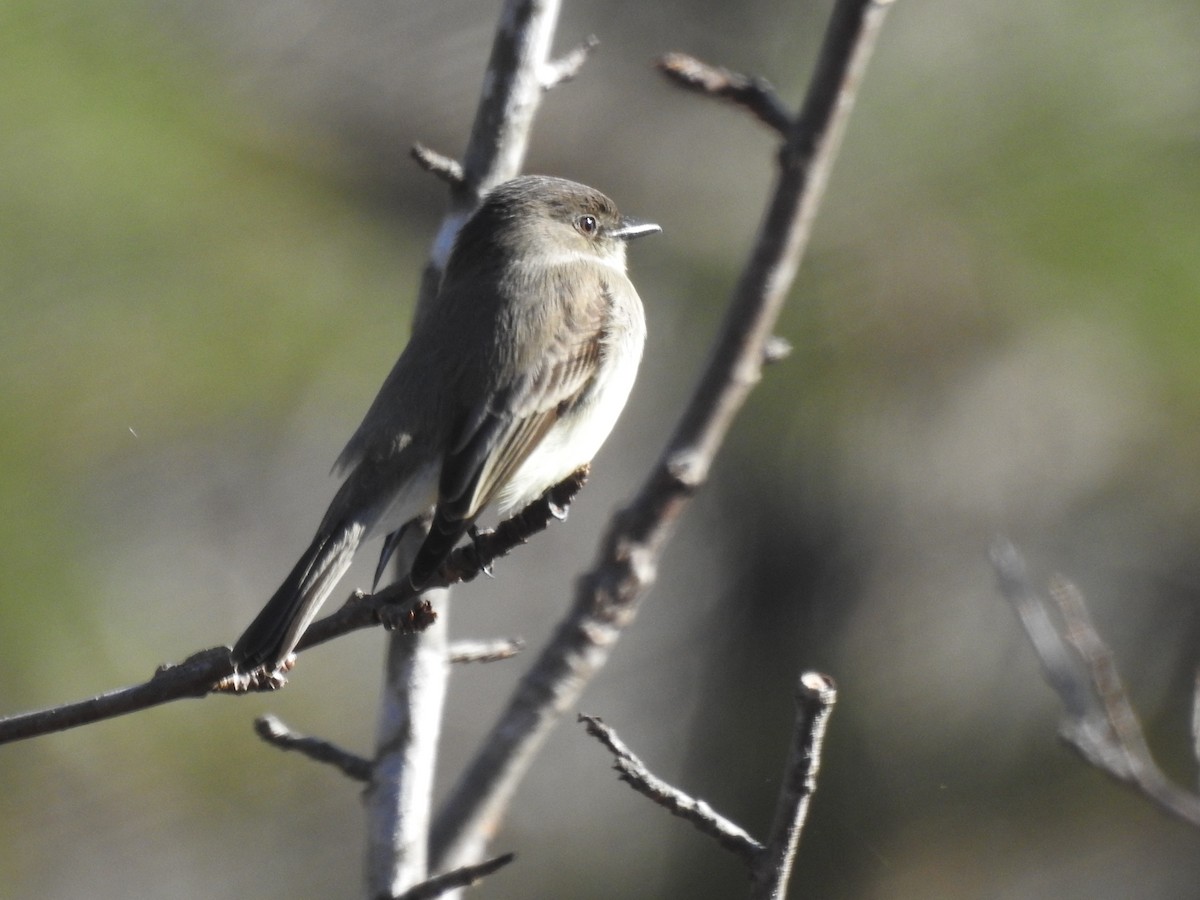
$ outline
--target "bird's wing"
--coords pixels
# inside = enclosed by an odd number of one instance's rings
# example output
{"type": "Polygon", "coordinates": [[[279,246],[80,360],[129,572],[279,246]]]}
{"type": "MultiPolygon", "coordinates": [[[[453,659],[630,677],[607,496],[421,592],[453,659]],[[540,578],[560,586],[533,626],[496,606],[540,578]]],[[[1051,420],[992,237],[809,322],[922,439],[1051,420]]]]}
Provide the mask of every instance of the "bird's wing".
{"type": "Polygon", "coordinates": [[[412,580],[418,585],[431,575],[478,515],[495,497],[556,422],[585,395],[601,362],[606,335],[608,302],[607,289],[599,284],[590,287],[595,299],[590,302],[562,304],[571,314],[558,316],[528,358],[532,362],[522,374],[498,386],[464,418],[443,457],[436,507],[430,534],[413,565],[412,580]]]}
{"type": "Polygon", "coordinates": [[[471,519],[494,498],[559,418],[576,404],[591,384],[601,360],[606,325],[602,304],[591,304],[583,316],[564,317],[548,334],[531,370],[500,386],[468,416],[444,458],[439,486],[439,510],[444,509],[449,518],[471,519]]]}

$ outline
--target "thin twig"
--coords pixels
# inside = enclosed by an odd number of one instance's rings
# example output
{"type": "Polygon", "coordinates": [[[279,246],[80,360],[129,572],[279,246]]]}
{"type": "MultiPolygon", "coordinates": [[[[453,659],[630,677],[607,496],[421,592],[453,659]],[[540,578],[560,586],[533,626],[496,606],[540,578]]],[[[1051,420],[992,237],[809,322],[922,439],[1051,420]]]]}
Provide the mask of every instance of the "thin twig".
{"type": "Polygon", "coordinates": [[[519,655],[525,648],[525,642],[519,638],[488,641],[456,641],[450,645],[448,653],[449,661],[453,664],[476,663],[486,663],[507,660],[519,655]]]}
{"type": "Polygon", "coordinates": [[[315,761],[334,766],[348,777],[356,781],[367,782],[371,776],[371,762],[326,740],[300,734],[292,730],[275,716],[268,714],[255,719],[254,728],[259,737],[269,744],[285,751],[295,751],[315,761]]]}
{"type": "Polygon", "coordinates": [[[810,671],[801,676],[796,695],[797,713],[791,746],[773,824],[765,848],[755,861],[752,870],[751,900],[764,900],[783,897],[786,891],[792,864],[816,785],[825,731],[836,700],[836,687],[830,677],[810,671]]]}
{"type": "Polygon", "coordinates": [[[474,865],[464,866],[427,880],[398,895],[393,896],[389,900],[428,900],[439,897],[452,890],[477,884],[481,879],[508,865],[516,859],[515,854],[509,852],[474,865]]]}
{"type": "MultiPolygon", "coordinates": [[[[233,674],[229,648],[220,646],[199,651],[178,664],[162,664],[148,681],[83,700],[0,719],[0,745],[78,727],[187,698],[196,698],[221,689],[222,683],[233,674]]],[[[474,578],[483,570],[559,518],[587,478],[582,470],[550,490],[544,497],[500,525],[476,544],[456,549],[431,583],[439,587],[474,578]]],[[[386,609],[393,620],[398,612],[407,615],[410,626],[418,631],[433,613],[405,581],[370,595],[354,592],[339,610],[311,625],[297,646],[298,652],[350,632],[378,625],[386,609]]]]}
{"type": "Polygon", "coordinates": [[[615,760],[614,769],[620,773],[620,777],[635,790],[675,815],[686,820],[703,833],[713,838],[723,847],[741,858],[747,863],[752,863],[763,850],[763,846],[742,828],[719,814],[704,801],[696,799],[652,774],[645,765],[620,739],[613,730],[597,717],[580,714],[577,721],[586,723],[587,731],[609,749],[615,760]]]}
{"type": "Polygon", "coordinates": [[[1114,778],[1135,788],[1165,812],[1200,828],[1200,796],[1172,784],[1153,759],[1137,716],[1129,700],[1110,651],[1097,632],[1079,589],[1059,575],[1053,580],[1049,598],[1034,589],[1024,559],[1012,543],[1002,539],[995,542],[990,553],[1003,597],[1013,604],[1040,661],[1046,681],[1055,690],[1064,706],[1059,735],[1089,763],[1114,778]],[[1061,629],[1054,615],[1061,617],[1061,629]]]}
{"type": "Polygon", "coordinates": [[[656,64],[660,71],[675,84],[686,89],[729,101],[744,108],[779,134],[786,137],[792,125],[792,114],[765,79],[747,76],[707,64],[687,54],[674,52],[662,56],[656,64]]]}
{"type": "Polygon", "coordinates": [[[558,717],[573,707],[585,684],[600,669],[654,578],[660,554],[687,502],[702,483],[736,415],[759,378],[766,345],[786,299],[805,248],[854,99],[888,3],[883,0],[837,0],[802,112],[789,128],[776,187],[754,249],[738,283],[715,346],[675,432],[636,497],[610,524],[592,569],[579,578],[573,606],[549,644],[519,684],[514,695],[446,801],[436,821],[431,846],[435,866],[454,865],[477,854],[479,836],[495,833],[508,801],[558,717]]]}

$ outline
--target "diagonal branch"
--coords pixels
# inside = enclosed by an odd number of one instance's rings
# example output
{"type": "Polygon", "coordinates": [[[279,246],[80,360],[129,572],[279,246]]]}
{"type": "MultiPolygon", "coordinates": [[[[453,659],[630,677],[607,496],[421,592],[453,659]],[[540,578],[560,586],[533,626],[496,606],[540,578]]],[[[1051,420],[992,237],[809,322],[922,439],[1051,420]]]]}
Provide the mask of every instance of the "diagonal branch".
{"type": "Polygon", "coordinates": [[[578,579],[574,604],[550,643],[528,673],[451,794],[435,822],[432,847],[435,868],[477,859],[489,835],[495,833],[508,801],[558,717],[573,706],[587,681],[601,668],[655,577],[659,556],[688,500],[705,481],[709,468],[735,417],[759,377],[769,340],[800,263],[868,59],[889,3],[884,0],[837,0],[802,112],[788,129],[775,190],[750,260],[742,273],[711,356],[683,416],[662,455],[633,501],[613,519],[592,569],[578,579]]]}

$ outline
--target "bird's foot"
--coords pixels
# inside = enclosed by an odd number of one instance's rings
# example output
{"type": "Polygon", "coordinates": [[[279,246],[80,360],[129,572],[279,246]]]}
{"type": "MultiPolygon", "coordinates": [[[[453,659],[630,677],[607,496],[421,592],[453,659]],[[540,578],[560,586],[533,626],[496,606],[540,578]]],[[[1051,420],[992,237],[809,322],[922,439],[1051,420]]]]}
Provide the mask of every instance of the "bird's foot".
{"type": "Polygon", "coordinates": [[[262,666],[246,671],[235,670],[232,674],[218,681],[213,692],[240,694],[252,692],[272,691],[284,687],[287,682],[287,675],[296,665],[296,656],[293,652],[278,666],[274,668],[262,666]]]}

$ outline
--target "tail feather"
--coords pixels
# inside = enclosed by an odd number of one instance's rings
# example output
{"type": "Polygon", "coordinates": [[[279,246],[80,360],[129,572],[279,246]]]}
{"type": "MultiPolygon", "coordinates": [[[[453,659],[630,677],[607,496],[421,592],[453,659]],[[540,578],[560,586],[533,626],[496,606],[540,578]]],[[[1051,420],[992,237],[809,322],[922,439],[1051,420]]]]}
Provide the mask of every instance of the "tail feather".
{"type": "Polygon", "coordinates": [[[231,656],[238,672],[247,673],[263,667],[273,671],[281,666],[295,647],[302,635],[349,566],[366,529],[357,522],[330,530],[322,529],[288,576],[234,646],[231,656]]]}

